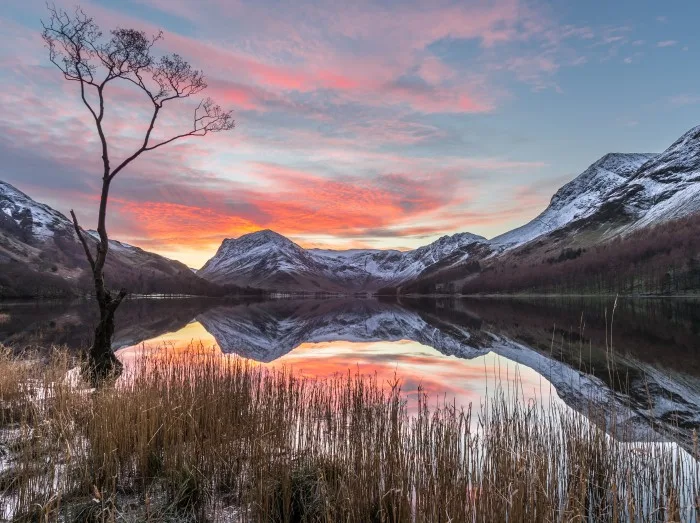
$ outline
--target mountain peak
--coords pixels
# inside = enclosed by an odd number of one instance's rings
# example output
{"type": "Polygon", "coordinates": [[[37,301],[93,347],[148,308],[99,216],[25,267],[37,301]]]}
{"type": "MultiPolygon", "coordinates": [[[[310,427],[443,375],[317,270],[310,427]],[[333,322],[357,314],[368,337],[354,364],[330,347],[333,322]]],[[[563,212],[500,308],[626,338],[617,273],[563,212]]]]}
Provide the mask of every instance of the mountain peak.
{"type": "Polygon", "coordinates": [[[462,232],[458,233],[455,233],[451,235],[445,235],[439,238],[435,243],[441,243],[452,242],[461,244],[464,243],[470,243],[478,241],[486,241],[486,238],[482,236],[467,232],[462,232]]]}
{"type": "Polygon", "coordinates": [[[681,143],[686,143],[690,141],[695,141],[700,140],[700,124],[690,129],[679,138],[671,147],[681,143]]]}
{"type": "Polygon", "coordinates": [[[522,226],[492,239],[492,245],[509,248],[526,243],[542,235],[549,233],[574,221],[591,215],[601,207],[610,191],[628,182],[646,164],[658,156],[656,153],[608,153],[589,166],[585,171],[563,186],[552,196],[549,206],[533,220],[522,226]]]}
{"type": "Polygon", "coordinates": [[[582,174],[582,176],[593,171],[603,170],[608,171],[625,178],[631,177],[639,168],[645,162],[657,156],[657,153],[607,153],[597,161],[590,165],[588,169],[582,174]]]}
{"type": "Polygon", "coordinates": [[[253,241],[257,243],[267,242],[286,243],[293,243],[288,238],[270,229],[261,230],[245,234],[237,238],[226,238],[223,243],[237,243],[253,241]]]}
{"type": "Polygon", "coordinates": [[[245,234],[237,238],[228,238],[223,241],[219,250],[228,251],[232,251],[239,252],[257,248],[261,248],[266,246],[278,249],[292,248],[297,247],[294,242],[282,235],[269,229],[265,229],[245,234]]]}
{"type": "Polygon", "coordinates": [[[14,200],[19,200],[23,201],[34,202],[28,195],[21,191],[11,184],[7,182],[0,180],[0,195],[5,196],[14,200]]]}

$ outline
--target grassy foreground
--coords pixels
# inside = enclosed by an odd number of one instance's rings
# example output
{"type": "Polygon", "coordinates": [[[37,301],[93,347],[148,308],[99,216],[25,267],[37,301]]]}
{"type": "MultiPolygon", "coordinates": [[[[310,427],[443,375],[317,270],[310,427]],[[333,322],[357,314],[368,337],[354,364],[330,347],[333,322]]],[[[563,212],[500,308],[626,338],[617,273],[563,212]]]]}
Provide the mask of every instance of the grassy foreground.
{"type": "Polygon", "coordinates": [[[270,371],[241,360],[207,356],[142,359],[134,371],[114,385],[92,392],[76,384],[72,360],[60,352],[46,362],[19,360],[0,352],[0,517],[20,521],[146,521],[385,522],[694,521],[699,516],[700,470],[697,462],[670,445],[619,443],[564,407],[527,404],[511,394],[481,406],[474,415],[446,402],[439,408],[422,396],[417,413],[410,415],[399,384],[378,384],[374,378],[348,375],[320,381],[306,379],[284,370],[270,371]]]}

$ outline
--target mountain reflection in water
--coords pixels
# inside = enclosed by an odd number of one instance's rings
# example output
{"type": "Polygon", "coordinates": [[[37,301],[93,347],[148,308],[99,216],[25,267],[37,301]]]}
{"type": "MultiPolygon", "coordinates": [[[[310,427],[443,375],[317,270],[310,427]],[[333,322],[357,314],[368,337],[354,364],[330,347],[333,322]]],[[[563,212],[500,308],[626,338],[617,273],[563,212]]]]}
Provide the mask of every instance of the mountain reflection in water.
{"type": "MultiPolygon", "coordinates": [[[[390,386],[398,381],[409,402],[408,407],[411,411],[417,406],[416,395],[420,389],[435,401],[447,399],[465,407],[471,403],[478,406],[489,391],[496,391],[495,383],[511,383],[517,374],[519,386],[517,392],[527,398],[548,398],[551,391],[546,380],[533,370],[519,367],[516,363],[492,353],[470,359],[464,359],[445,355],[433,348],[410,340],[395,341],[326,341],[301,343],[292,350],[271,362],[264,362],[251,359],[251,363],[273,368],[285,368],[307,377],[323,379],[339,374],[359,374],[376,378],[383,385],[390,386]]],[[[128,368],[145,353],[150,361],[159,357],[170,358],[174,355],[195,358],[211,354],[224,360],[231,357],[238,357],[238,351],[222,352],[216,339],[198,322],[193,322],[177,332],[165,334],[142,344],[122,349],[116,354],[128,368]]],[[[513,392],[506,388],[505,393],[513,392]]]]}
{"type": "MultiPolygon", "coordinates": [[[[188,300],[131,300],[119,312],[114,342],[125,362],[140,350],[173,352],[198,343],[224,358],[233,353],[263,364],[290,366],[306,375],[324,377],[341,371],[374,374],[381,380],[401,379],[403,389],[412,394],[420,387],[431,395],[445,395],[462,405],[477,404],[498,382],[511,387],[517,372],[521,396],[548,399],[551,385],[566,405],[609,427],[612,417],[628,438],[652,430],[690,447],[693,430],[700,425],[700,304],[693,300],[620,300],[615,308],[612,344],[606,334],[610,328],[614,300],[549,299],[545,300],[495,299],[382,301],[369,299],[281,300],[251,303],[192,299],[188,300]]],[[[91,304],[12,305],[0,303],[0,313],[7,319],[0,324],[0,342],[19,348],[56,342],[77,348],[86,345],[94,318],[91,304]]]]}

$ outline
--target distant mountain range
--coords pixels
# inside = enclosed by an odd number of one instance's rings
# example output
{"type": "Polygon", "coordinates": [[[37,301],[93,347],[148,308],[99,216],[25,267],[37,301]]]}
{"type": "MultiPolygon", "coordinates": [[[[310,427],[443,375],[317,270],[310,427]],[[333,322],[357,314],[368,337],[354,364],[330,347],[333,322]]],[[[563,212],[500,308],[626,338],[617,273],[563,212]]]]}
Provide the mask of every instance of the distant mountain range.
{"type": "MultiPolygon", "coordinates": [[[[443,237],[429,245],[407,252],[392,250],[335,250],[304,249],[278,233],[266,230],[223,241],[215,255],[195,274],[179,263],[125,244],[114,242],[108,272],[115,283],[144,292],[210,293],[222,286],[248,286],[271,291],[315,293],[373,292],[384,289],[430,292],[443,290],[448,286],[452,290],[490,270],[505,270],[506,264],[514,267],[525,262],[532,266],[550,260],[565,261],[615,238],[635,237],[634,233],[644,228],[695,215],[700,211],[700,126],[690,130],[662,153],[607,154],[556,192],[547,208],[529,223],[490,240],[467,232],[443,237]]],[[[70,221],[66,217],[47,206],[36,202],[8,184],[0,182],[0,266],[6,270],[0,278],[0,296],[27,293],[21,290],[28,285],[62,292],[67,288],[84,287],[85,264],[70,221]]]]}
{"type": "Polygon", "coordinates": [[[340,251],[304,249],[273,231],[262,231],[224,241],[216,254],[197,274],[213,282],[244,283],[277,291],[375,291],[386,287],[426,292],[443,290],[446,284],[459,284],[503,260],[526,256],[534,264],[570,251],[577,252],[650,226],[693,215],[700,210],[700,127],[695,127],[685,134],[663,153],[607,154],[556,192],[547,208],[529,223],[490,240],[468,233],[445,236],[431,244],[408,252],[374,250],[356,250],[340,251]],[[415,285],[427,278],[444,284],[425,287],[415,285]],[[449,276],[436,279],[436,275],[448,272],[449,276]]]}
{"type": "Polygon", "coordinates": [[[196,274],[212,282],[242,284],[249,282],[251,286],[283,291],[371,291],[387,285],[399,284],[418,276],[428,267],[456,252],[466,255],[470,246],[488,241],[482,237],[468,233],[445,236],[433,243],[415,250],[404,252],[393,250],[350,250],[342,251],[311,249],[304,249],[283,236],[268,229],[233,239],[224,240],[218,251],[196,274]]]}

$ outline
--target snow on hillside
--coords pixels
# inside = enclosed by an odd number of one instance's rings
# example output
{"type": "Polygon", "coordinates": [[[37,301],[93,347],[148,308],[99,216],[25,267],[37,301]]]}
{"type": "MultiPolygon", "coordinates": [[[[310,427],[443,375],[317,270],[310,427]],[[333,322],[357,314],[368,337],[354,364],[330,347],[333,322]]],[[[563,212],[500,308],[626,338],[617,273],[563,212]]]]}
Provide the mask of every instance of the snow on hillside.
{"type": "MultiPolygon", "coordinates": [[[[111,250],[116,251],[121,251],[127,253],[134,253],[142,250],[130,244],[111,239],[109,239],[109,245],[111,250]]],[[[100,240],[99,233],[95,230],[86,230],[87,234],[99,242],[100,240]]]]}
{"type": "Polygon", "coordinates": [[[624,207],[626,212],[636,220],[632,227],[634,229],[670,220],[700,211],[700,125],[687,132],[662,153],[645,163],[625,185],[611,192],[609,199],[621,203],[624,207]]]}
{"type": "Polygon", "coordinates": [[[645,153],[611,153],[604,156],[590,166],[581,174],[558,190],[552,198],[548,207],[538,216],[527,224],[492,239],[489,243],[498,248],[510,248],[518,246],[565,226],[575,220],[589,216],[599,209],[606,200],[606,195],[612,190],[622,185],[636,173],[638,169],[657,155],[645,153]]]}
{"type": "Polygon", "coordinates": [[[311,278],[318,283],[324,281],[340,287],[354,290],[379,288],[384,285],[399,283],[419,274],[428,267],[459,249],[474,243],[487,241],[482,237],[467,233],[444,236],[432,244],[410,251],[358,249],[340,251],[316,249],[306,250],[273,231],[266,230],[245,235],[237,239],[226,239],[213,258],[208,261],[197,274],[212,281],[221,282],[236,278],[246,277],[251,281],[265,282],[266,278],[283,273],[311,278]]]}
{"type": "Polygon", "coordinates": [[[314,274],[321,270],[316,261],[309,253],[290,240],[279,234],[269,230],[265,230],[244,235],[237,239],[225,239],[214,256],[198,271],[198,275],[215,282],[226,282],[231,275],[242,276],[250,276],[252,281],[262,275],[277,273],[291,273],[314,274]]]}
{"type": "Polygon", "coordinates": [[[43,242],[53,237],[57,233],[65,233],[72,230],[72,223],[62,214],[48,206],[37,202],[8,183],[0,181],[0,209],[8,218],[12,220],[19,229],[31,235],[37,242],[43,242]]]}

